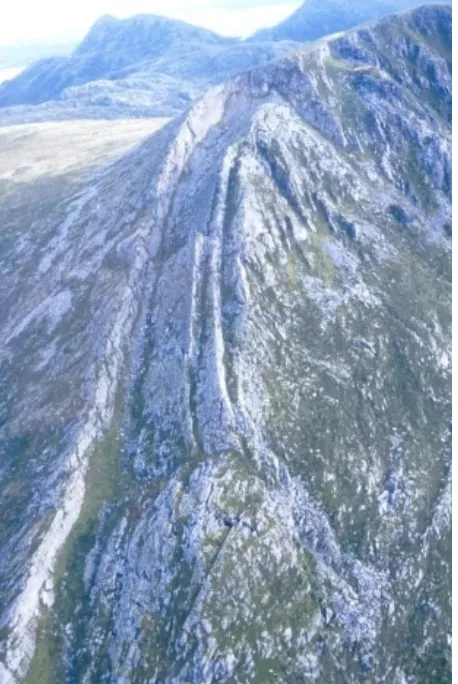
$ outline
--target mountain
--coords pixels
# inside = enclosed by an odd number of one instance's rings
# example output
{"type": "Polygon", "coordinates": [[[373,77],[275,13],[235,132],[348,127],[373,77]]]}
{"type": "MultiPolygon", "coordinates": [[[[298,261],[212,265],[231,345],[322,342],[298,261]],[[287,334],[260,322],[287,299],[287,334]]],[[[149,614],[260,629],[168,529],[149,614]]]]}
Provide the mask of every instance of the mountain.
{"type": "MultiPolygon", "coordinates": [[[[400,11],[417,7],[424,4],[424,0],[307,0],[288,18],[276,26],[258,31],[251,40],[291,40],[301,42],[313,41],[325,36],[350,29],[364,23],[374,21],[400,11]]],[[[440,3],[444,0],[432,0],[440,3]]]]}
{"type": "Polygon", "coordinates": [[[223,37],[209,30],[180,21],[157,15],[142,14],[121,20],[109,15],[101,17],[93,26],[85,38],[76,49],[75,56],[95,55],[99,59],[102,54],[106,57],[106,67],[114,70],[149,59],[166,56],[168,52],[184,45],[191,48],[195,45],[199,46],[203,44],[214,45],[231,45],[238,39],[223,37]]]}
{"type": "Polygon", "coordinates": [[[451,681],[451,485],[451,8],[431,5],[320,42],[216,86],[188,111],[52,205],[46,193],[25,205],[35,218],[11,221],[2,201],[0,392],[1,486],[0,511],[0,682],[206,684],[318,682],[425,684],[451,681]]]}
{"type": "Polygon", "coordinates": [[[159,58],[167,59],[169,53],[192,51],[204,46],[209,48],[228,44],[232,41],[218,36],[212,32],[173,20],[153,15],[141,15],[124,20],[120,20],[107,16],[98,20],[71,57],[52,58],[41,60],[27,69],[17,78],[5,84],[0,90],[0,106],[9,106],[17,104],[38,104],[57,98],[66,87],[81,85],[102,78],[115,79],[120,77],[124,71],[139,64],[159,58]]]}
{"type": "Polygon", "coordinates": [[[154,15],[139,15],[123,20],[106,16],[97,21],[86,37],[71,56],[45,59],[33,64],[16,77],[0,85],[0,123],[14,123],[65,118],[85,118],[135,116],[170,116],[182,112],[211,85],[222,81],[237,73],[285,54],[296,46],[289,41],[245,43],[235,38],[224,38],[210,31],[178,21],[154,15]]]}

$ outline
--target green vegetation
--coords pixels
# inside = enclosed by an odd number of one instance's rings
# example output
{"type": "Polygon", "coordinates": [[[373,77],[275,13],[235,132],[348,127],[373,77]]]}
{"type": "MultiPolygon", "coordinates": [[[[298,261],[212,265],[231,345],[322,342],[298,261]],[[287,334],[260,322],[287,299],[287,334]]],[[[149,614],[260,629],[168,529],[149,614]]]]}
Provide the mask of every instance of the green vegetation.
{"type": "MultiPolygon", "coordinates": [[[[84,571],[87,555],[93,549],[100,523],[100,514],[103,508],[108,505],[115,506],[128,488],[128,476],[122,469],[122,453],[123,441],[121,435],[123,415],[123,391],[121,385],[117,392],[114,414],[110,426],[90,456],[90,462],[86,478],[86,489],[84,503],[78,520],[60,555],[55,569],[54,580],[56,601],[52,609],[44,609],[40,618],[36,650],[25,684],[53,684],[64,679],[63,664],[61,656],[63,644],[63,628],[68,624],[79,630],[84,643],[84,608],[89,600],[84,587],[84,571]],[[75,622],[75,606],[82,606],[83,622],[75,622]]],[[[78,671],[84,671],[85,661],[82,657],[78,663],[78,671]]],[[[109,515],[105,525],[109,525],[109,515]]]]}

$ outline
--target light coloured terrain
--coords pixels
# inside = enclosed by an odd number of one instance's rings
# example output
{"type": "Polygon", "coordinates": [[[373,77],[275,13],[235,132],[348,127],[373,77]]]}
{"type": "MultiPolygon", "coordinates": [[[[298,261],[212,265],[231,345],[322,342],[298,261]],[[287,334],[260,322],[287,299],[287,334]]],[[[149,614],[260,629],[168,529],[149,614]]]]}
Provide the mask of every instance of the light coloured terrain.
{"type": "Polygon", "coordinates": [[[169,120],[165,118],[149,119],[103,120],[85,120],[28,124],[0,128],[0,182],[10,181],[16,184],[30,182],[34,179],[71,173],[80,174],[88,169],[98,167],[123,154],[164,125],[169,120]]]}
{"type": "Polygon", "coordinates": [[[58,209],[60,203],[77,191],[81,184],[90,183],[90,179],[119,157],[127,153],[164,125],[168,119],[103,120],[84,120],[20,125],[0,128],[0,235],[2,239],[2,251],[6,250],[10,240],[16,239],[18,233],[27,233],[39,219],[43,219],[51,212],[56,211],[65,215],[65,208],[58,209]]]}

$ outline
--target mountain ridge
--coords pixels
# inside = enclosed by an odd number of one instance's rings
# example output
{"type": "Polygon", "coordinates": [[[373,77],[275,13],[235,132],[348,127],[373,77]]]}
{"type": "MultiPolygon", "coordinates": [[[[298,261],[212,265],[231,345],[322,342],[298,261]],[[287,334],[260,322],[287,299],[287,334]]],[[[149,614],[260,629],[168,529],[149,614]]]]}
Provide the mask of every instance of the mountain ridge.
{"type": "MultiPolygon", "coordinates": [[[[141,48],[141,56],[156,56],[158,49],[150,39],[158,38],[165,42],[165,47],[168,47],[167,41],[184,41],[191,42],[195,40],[222,45],[229,45],[239,42],[237,38],[224,37],[210,30],[178,20],[155,14],[137,14],[125,19],[118,19],[110,15],[106,15],[95,22],[88,33],[75,50],[75,55],[81,55],[94,51],[110,51],[110,46],[107,40],[114,42],[114,49],[122,50],[133,45],[132,37],[135,33],[135,43],[140,44],[135,46],[141,48]]],[[[159,48],[162,54],[164,50],[164,43],[159,48]]],[[[138,59],[134,57],[133,62],[138,59]]]]}
{"type": "Polygon", "coordinates": [[[451,10],[428,6],[327,40],[213,88],[190,110],[98,176],[18,238],[11,234],[2,262],[5,284],[1,305],[5,320],[1,415],[6,415],[3,509],[9,535],[0,553],[0,590],[7,608],[0,620],[6,644],[1,683],[48,673],[48,681],[144,681],[178,683],[311,681],[446,681],[449,676],[450,336],[451,10]],[[17,358],[34,372],[19,381],[14,370],[17,358]],[[30,465],[19,473],[15,455],[21,453],[30,465]]]}
{"type": "Polygon", "coordinates": [[[370,23],[387,17],[398,12],[408,11],[417,7],[435,4],[452,4],[447,0],[435,0],[428,2],[421,0],[380,0],[370,3],[360,0],[348,2],[348,0],[306,0],[292,15],[276,26],[258,31],[252,36],[250,40],[293,40],[299,42],[311,42],[332,34],[352,29],[359,25],[370,23]]]}

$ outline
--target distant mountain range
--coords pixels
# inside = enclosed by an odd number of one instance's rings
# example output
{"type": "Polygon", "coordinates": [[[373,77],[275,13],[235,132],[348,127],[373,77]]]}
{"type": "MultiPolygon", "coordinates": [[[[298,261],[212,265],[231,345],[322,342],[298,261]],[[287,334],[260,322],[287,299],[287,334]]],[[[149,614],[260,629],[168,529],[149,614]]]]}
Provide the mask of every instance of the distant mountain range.
{"type": "Polygon", "coordinates": [[[261,31],[248,40],[223,37],[211,31],[179,21],[156,15],[139,15],[123,20],[110,16],[101,17],[71,56],[59,56],[43,59],[31,65],[16,77],[0,85],[0,124],[79,118],[112,118],[152,116],[173,116],[185,110],[213,84],[219,83],[236,74],[292,52],[302,43],[420,4],[419,0],[376,0],[369,3],[364,0],[307,0],[291,17],[274,28],[261,31]]]}
{"type": "Polygon", "coordinates": [[[184,110],[211,85],[222,81],[235,74],[290,52],[297,46],[289,41],[256,41],[248,43],[235,38],[226,38],[205,29],[167,18],[153,15],[139,15],[122,21],[108,15],[97,21],[86,37],[70,57],[59,57],[42,60],[32,65],[14,79],[0,86],[0,107],[28,106],[2,115],[12,118],[32,120],[98,115],[93,111],[98,109],[101,116],[115,117],[128,115],[143,116],[174,115],[184,110]],[[40,105],[53,102],[37,109],[30,109],[30,105],[40,105]]]}

